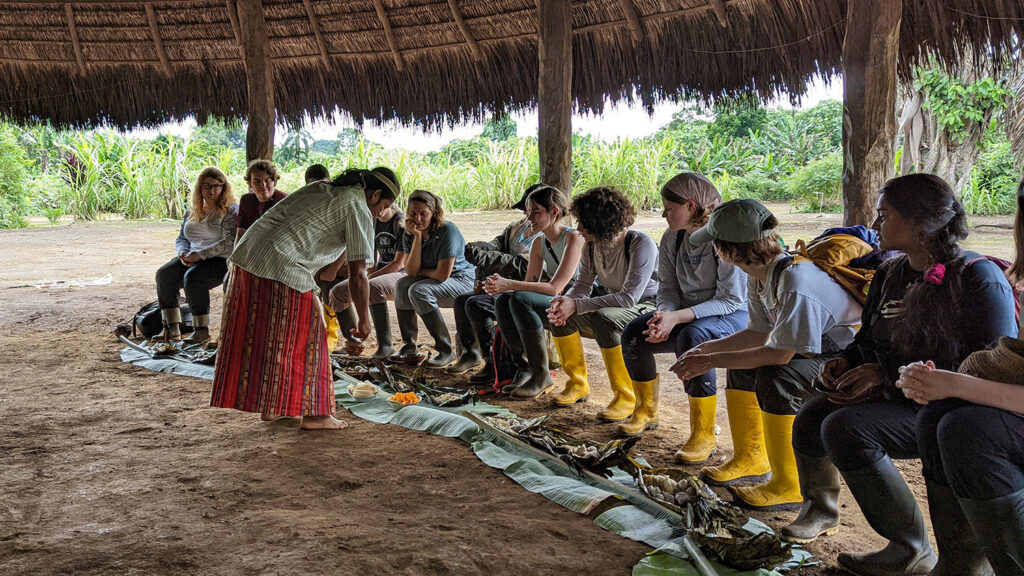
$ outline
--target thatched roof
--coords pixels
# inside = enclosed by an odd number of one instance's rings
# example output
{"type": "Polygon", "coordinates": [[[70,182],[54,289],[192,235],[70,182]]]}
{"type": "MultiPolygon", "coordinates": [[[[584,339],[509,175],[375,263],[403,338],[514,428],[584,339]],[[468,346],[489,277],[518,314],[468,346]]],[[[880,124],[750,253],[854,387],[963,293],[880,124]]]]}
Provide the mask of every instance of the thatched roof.
{"type": "MultiPolygon", "coordinates": [[[[432,126],[532,105],[537,93],[538,44],[536,0],[263,0],[276,79],[276,105],[280,118],[295,120],[305,114],[320,116],[339,107],[358,119],[416,121],[432,126]]],[[[247,93],[236,18],[228,13],[235,0],[71,0],[61,3],[20,0],[0,0],[0,111],[18,120],[40,117],[71,124],[102,120],[121,126],[155,123],[188,115],[245,116],[247,93]]],[[[574,97],[578,111],[600,111],[607,95],[612,101],[637,96],[648,106],[661,98],[694,95],[710,98],[746,90],[768,98],[782,92],[801,94],[813,74],[834,75],[839,69],[846,19],[846,0],[573,0],[574,97]]],[[[964,49],[1004,51],[1023,33],[1024,0],[906,0],[900,42],[901,72],[906,78],[925,52],[953,58],[964,49]]]]}

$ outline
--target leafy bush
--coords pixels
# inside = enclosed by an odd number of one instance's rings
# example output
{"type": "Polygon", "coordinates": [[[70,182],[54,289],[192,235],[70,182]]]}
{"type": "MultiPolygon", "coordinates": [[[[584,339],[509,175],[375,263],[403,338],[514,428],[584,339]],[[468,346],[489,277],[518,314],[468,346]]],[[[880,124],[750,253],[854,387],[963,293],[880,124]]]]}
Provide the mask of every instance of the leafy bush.
{"type": "Polygon", "coordinates": [[[27,181],[26,188],[31,193],[30,214],[41,214],[47,217],[51,224],[57,224],[66,212],[61,200],[68,192],[66,183],[58,177],[52,174],[41,174],[27,181]]]}
{"type": "Polygon", "coordinates": [[[789,191],[785,183],[775,180],[763,172],[753,171],[741,177],[731,180],[728,195],[723,191],[723,199],[728,200],[739,198],[748,198],[766,202],[779,201],[786,201],[790,199],[789,191]]]}
{"type": "Polygon", "coordinates": [[[5,125],[0,125],[0,228],[14,228],[25,227],[28,223],[25,217],[29,209],[29,195],[25,188],[28,159],[26,151],[20,144],[14,130],[5,125]]]}
{"type": "Polygon", "coordinates": [[[789,195],[804,208],[811,211],[834,212],[842,210],[842,170],[843,162],[841,153],[833,153],[812,162],[795,172],[788,184],[789,195]]]}

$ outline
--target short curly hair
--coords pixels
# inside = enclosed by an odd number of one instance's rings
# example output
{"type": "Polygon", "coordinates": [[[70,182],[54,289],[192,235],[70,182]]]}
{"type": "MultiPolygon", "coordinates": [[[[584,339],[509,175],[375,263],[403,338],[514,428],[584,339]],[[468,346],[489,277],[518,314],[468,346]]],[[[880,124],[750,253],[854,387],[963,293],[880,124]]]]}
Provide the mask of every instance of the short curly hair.
{"type": "Polygon", "coordinates": [[[595,237],[597,243],[607,242],[634,223],[636,212],[628,198],[620,191],[613,187],[595,187],[574,198],[570,207],[570,213],[577,221],[578,228],[595,237]]]}

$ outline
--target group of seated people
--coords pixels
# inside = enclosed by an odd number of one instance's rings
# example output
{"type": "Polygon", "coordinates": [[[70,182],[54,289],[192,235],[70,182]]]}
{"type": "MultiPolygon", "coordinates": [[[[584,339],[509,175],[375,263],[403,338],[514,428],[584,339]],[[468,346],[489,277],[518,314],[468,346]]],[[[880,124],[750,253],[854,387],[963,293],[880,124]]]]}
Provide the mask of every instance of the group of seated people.
{"type": "MultiPolygon", "coordinates": [[[[685,466],[705,463],[716,450],[717,368],[726,369],[725,399],[733,448],[729,461],[700,471],[708,484],[729,487],[737,504],[754,509],[800,509],[797,519],[780,530],[787,541],[807,542],[840,529],[838,496],[842,477],[872,528],[889,542],[880,552],[839,554],[838,564],[856,574],[1024,575],[1024,387],[1024,373],[1005,370],[1005,358],[1023,357],[1011,284],[1024,283],[1024,181],[1018,193],[1019,207],[1015,225],[1016,261],[1006,272],[992,260],[959,246],[969,233],[963,206],[943,179],[922,173],[889,180],[880,191],[875,224],[880,252],[895,254],[878,267],[864,301],[813,262],[787,253],[779,235],[777,217],[754,199],[724,202],[712,183],[698,174],[681,173],[660,189],[668,229],[657,246],[648,235],[631,229],[637,213],[623,193],[611,187],[596,187],[572,198],[550,185],[532,185],[515,207],[525,214],[490,242],[467,243],[455,224],[446,219],[443,199],[426,189],[410,193],[404,213],[392,206],[376,215],[375,262],[369,267],[370,311],[377,342],[375,357],[418,363],[460,374],[475,369],[471,383],[494,384],[497,369],[490,351],[497,327],[517,369],[502,391],[517,399],[534,398],[553,390],[548,330],[568,381],[550,402],[563,407],[587,400],[591,392],[581,338],[595,339],[607,372],[613,399],[596,417],[618,425],[620,435],[638,435],[658,425],[660,379],[654,355],[671,353],[676,360],[671,369],[689,395],[690,435],[674,457],[685,466]],[[921,458],[938,555],[932,550],[925,521],[910,489],[891,460],[921,458]],[[421,321],[433,340],[433,356],[419,355],[418,326],[421,321]],[[386,301],[393,300],[402,343],[394,349],[386,301]],[[455,308],[455,343],[440,310],[446,306],[455,308]]],[[[209,291],[223,280],[234,240],[279,199],[273,164],[257,159],[245,173],[251,191],[237,205],[224,173],[212,167],[200,173],[177,243],[178,257],[161,268],[156,280],[168,337],[177,335],[178,289],[184,287],[196,330],[192,339],[209,338],[209,291]]],[[[340,256],[337,262],[314,272],[328,309],[336,315],[342,338],[352,340],[356,322],[340,256]]],[[[350,185],[344,173],[332,185],[350,185]]]]}

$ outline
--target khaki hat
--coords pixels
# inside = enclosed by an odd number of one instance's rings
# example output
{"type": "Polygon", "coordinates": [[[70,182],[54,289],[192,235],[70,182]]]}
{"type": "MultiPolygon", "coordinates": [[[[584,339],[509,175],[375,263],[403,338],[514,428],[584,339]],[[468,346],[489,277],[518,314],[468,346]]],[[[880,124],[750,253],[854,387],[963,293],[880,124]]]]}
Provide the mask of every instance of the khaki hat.
{"type": "Polygon", "coordinates": [[[704,244],[712,240],[720,240],[733,243],[741,243],[752,242],[766,237],[772,234],[773,228],[765,228],[765,222],[774,215],[764,206],[755,200],[749,199],[736,199],[722,204],[713,210],[706,225],[692,233],[688,241],[694,245],[704,244]]]}
{"type": "Polygon", "coordinates": [[[959,372],[992,381],[1010,384],[1024,385],[1024,341],[1008,337],[1001,337],[993,349],[978,351],[968,356],[960,365],[959,372]]]}

